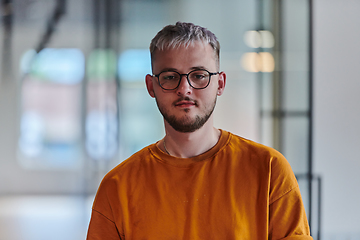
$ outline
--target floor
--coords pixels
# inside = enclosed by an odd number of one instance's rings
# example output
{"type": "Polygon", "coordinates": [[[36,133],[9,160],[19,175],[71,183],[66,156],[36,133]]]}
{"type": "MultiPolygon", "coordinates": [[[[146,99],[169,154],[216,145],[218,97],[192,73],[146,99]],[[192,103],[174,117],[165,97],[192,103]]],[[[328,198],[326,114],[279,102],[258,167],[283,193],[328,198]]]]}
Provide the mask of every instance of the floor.
{"type": "Polygon", "coordinates": [[[89,222],[91,211],[91,207],[94,196],[87,197],[81,196],[0,196],[0,240],[85,240],[87,228],[89,222]]]}

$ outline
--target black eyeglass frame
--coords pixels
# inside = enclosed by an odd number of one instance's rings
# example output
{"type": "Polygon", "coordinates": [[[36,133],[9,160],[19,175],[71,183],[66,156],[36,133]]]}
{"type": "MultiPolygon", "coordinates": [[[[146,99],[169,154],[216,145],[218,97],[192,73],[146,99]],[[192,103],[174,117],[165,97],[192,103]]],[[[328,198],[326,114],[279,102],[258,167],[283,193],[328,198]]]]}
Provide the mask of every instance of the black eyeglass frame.
{"type": "Polygon", "coordinates": [[[174,90],[178,88],[181,82],[182,78],[182,76],[186,76],[186,78],[190,86],[195,89],[205,89],[210,84],[211,76],[216,75],[221,73],[219,72],[209,72],[208,70],[204,69],[195,69],[186,74],[180,74],[179,72],[175,71],[168,71],[168,70],[160,72],[160,73],[152,76],[156,77],[158,79],[158,83],[161,88],[165,90],[174,90]],[[159,77],[161,73],[165,73],[163,72],[174,72],[180,75],[180,79],[177,86],[173,88],[169,89],[164,88],[160,83],[160,81],[159,77]],[[190,81],[189,76],[192,72],[196,72],[194,71],[206,71],[209,75],[209,80],[206,86],[199,88],[193,87],[190,81]]]}

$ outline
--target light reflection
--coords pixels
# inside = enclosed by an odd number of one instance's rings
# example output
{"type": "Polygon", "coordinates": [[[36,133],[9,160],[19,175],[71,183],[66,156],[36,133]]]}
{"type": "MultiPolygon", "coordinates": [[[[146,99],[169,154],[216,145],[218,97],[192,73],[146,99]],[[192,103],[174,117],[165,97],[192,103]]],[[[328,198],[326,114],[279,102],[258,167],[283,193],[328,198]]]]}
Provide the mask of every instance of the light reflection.
{"type": "Polygon", "coordinates": [[[259,72],[260,70],[260,65],[259,67],[260,62],[259,59],[259,55],[255,52],[250,52],[244,54],[241,60],[241,64],[243,68],[244,69],[249,72],[259,72]]]}
{"type": "Polygon", "coordinates": [[[270,48],[274,47],[275,43],[275,40],[273,35],[270,31],[264,30],[260,31],[259,31],[261,38],[262,42],[261,47],[264,48],[270,48]]]}
{"type": "Polygon", "coordinates": [[[252,30],[250,31],[246,31],[244,35],[244,41],[247,46],[251,48],[270,48],[274,47],[275,43],[274,37],[272,33],[271,32],[267,30],[263,30],[257,31],[252,30]]]}
{"type": "Polygon", "coordinates": [[[260,71],[263,72],[273,72],[275,67],[275,63],[274,58],[271,53],[267,52],[260,52],[259,54],[261,63],[261,67],[260,71]]]}
{"type": "Polygon", "coordinates": [[[241,64],[244,70],[248,71],[249,72],[273,72],[275,68],[275,62],[274,58],[271,53],[267,52],[262,52],[258,53],[254,52],[249,52],[244,54],[241,60],[241,64]]]}
{"type": "Polygon", "coordinates": [[[259,48],[261,46],[262,42],[260,33],[257,31],[251,30],[253,31],[249,31],[245,32],[244,37],[244,41],[248,47],[255,48],[259,48]]]}

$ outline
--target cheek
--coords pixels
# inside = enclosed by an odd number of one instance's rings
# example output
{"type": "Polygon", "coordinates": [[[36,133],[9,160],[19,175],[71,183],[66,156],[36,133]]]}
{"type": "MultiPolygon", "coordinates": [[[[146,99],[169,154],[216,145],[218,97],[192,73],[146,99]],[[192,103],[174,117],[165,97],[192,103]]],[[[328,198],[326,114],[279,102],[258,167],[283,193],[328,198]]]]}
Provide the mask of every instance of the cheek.
{"type": "Polygon", "coordinates": [[[217,89],[211,89],[211,91],[209,91],[205,94],[203,94],[200,96],[198,96],[198,101],[199,99],[201,104],[201,101],[204,105],[206,109],[207,108],[213,107],[214,103],[215,102],[216,102],[217,97],[218,93],[217,89]]]}
{"type": "Polygon", "coordinates": [[[211,88],[207,89],[208,90],[207,97],[208,98],[212,100],[219,94],[219,90],[217,84],[213,84],[213,85],[210,86],[212,87],[208,86],[211,88]]]}
{"type": "Polygon", "coordinates": [[[162,105],[167,105],[171,103],[172,103],[173,99],[172,101],[170,94],[166,92],[164,92],[166,91],[160,88],[157,89],[154,89],[154,97],[158,103],[160,103],[162,105]]]}

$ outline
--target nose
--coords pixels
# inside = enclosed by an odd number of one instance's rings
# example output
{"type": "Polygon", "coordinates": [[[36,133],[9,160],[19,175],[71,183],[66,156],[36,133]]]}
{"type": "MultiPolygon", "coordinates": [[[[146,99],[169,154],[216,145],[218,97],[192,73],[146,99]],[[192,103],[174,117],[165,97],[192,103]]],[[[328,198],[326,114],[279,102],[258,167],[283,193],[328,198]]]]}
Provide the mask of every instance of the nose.
{"type": "Polygon", "coordinates": [[[184,73],[184,75],[181,75],[180,81],[179,85],[177,89],[177,94],[180,95],[188,95],[192,92],[192,88],[188,81],[187,77],[184,73]]]}

